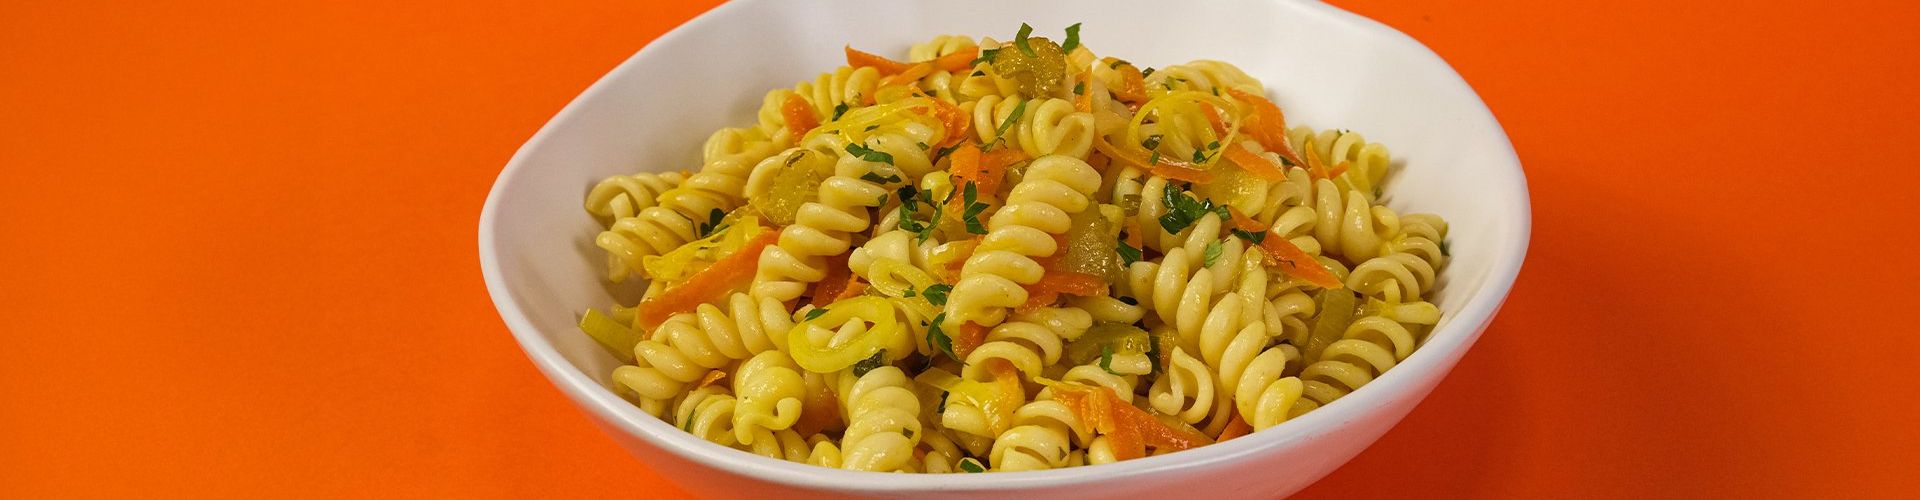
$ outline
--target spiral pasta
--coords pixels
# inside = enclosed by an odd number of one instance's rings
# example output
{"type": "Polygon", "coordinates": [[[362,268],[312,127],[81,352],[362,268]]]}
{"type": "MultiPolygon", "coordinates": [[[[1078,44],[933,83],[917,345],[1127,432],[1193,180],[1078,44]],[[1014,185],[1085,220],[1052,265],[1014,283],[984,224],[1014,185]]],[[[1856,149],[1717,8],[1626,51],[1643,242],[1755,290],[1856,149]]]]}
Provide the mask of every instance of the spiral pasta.
{"type": "Polygon", "coordinates": [[[612,371],[613,386],[641,409],[708,442],[779,460],[860,471],[934,473],[1040,470],[1107,463],[1174,452],[1278,426],[1362,388],[1412,357],[1443,317],[1437,298],[1451,257],[1443,217],[1389,208],[1392,159],[1386,148],[1346,129],[1289,128],[1261,82],[1231,64],[1207,59],[1145,70],[1080,44],[1076,27],[1064,42],[1023,33],[1010,42],[943,34],[911,46],[901,61],[850,49],[846,65],[762,95],[751,124],[720,129],[705,140],[696,170],[612,176],[589,188],[582,206],[602,227],[593,242],[607,253],[609,279],[648,278],[641,301],[583,315],[580,328],[626,363],[612,371]]]}

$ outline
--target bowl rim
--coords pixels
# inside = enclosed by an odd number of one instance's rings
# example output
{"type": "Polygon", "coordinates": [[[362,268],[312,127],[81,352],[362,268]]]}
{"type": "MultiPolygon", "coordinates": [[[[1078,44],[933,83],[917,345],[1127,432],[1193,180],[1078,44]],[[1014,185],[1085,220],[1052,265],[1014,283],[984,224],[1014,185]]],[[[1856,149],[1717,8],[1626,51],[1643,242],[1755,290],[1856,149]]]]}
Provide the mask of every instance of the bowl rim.
{"type": "Polygon", "coordinates": [[[1514,221],[1494,246],[1495,259],[1484,283],[1449,320],[1430,335],[1428,343],[1366,387],[1320,409],[1282,423],[1275,429],[1182,452],[1090,467],[996,473],[991,482],[956,474],[897,474],[841,470],[779,460],[716,445],[682,431],[646,413],[576,368],[547,341],[521,308],[514,291],[507,286],[499,255],[496,224],[501,196],[526,167],[528,156],[553,133],[555,123],[565,122],[606,90],[609,82],[634,68],[633,63],[655,46],[667,43],[756,1],[730,1],[701,14],[647,44],[580,93],[515,152],[496,179],[481,210],[478,229],[479,257],[485,284],[498,313],[531,362],[575,404],[613,428],[695,463],[734,474],[802,488],[871,493],[900,493],[920,491],[997,491],[1065,486],[1125,475],[1165,474],[1239,460],[1266,448],[1280,446],[1338,431],[1355,416],[1417,389],[1423,376],[1438,370],[1442,377],[1484,331],[1510,291],[1523,264],[1529,245],[1532,217],[1526,179],[1509,137],[1475,90],[1436,53],[1412,37],[1376,21],[1314,0],[1277,0],[1322,13],[1324,20],[1340,23],[1419,48],[1430,56],[1416,63],[1435,66],[1445,78],[1433,83],[1463,90],[1499,138],[1498,164],[1491,167],[1508,172],[1484,187],[1505,192],[1514,221]]]}

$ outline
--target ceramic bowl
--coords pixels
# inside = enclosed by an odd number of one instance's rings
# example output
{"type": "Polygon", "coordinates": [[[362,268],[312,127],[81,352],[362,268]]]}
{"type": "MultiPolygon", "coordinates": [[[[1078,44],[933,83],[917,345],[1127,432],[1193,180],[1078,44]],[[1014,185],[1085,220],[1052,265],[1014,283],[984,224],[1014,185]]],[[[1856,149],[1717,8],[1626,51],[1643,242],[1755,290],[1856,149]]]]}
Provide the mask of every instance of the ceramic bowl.
{"type": "Polygon", "coordinates": [[[640,460],[689,491],[706,496],[780,498],[799,496],[945,497],[984,494],[1053,499],[1121,495],[1190,498],[1272,497],[1297,491],[1348,461],[1399,421],[1438,384],[1490,323],[1522,266],[1530,231],[1530,208],[1524,175],[1504,131],[1474,91],[1440,57],[1404,33],[1334,7],[1311,1],[1231,0],[1183,3],[1137,0],[914,2],[859,0],[814,2],[743,0],[718,7],[649,44],[578,96],[517,152],[495,183],[480,218],[479,243],[484,280],[504,321],[539,371],[640,460]],[[574,326],[582,310],[614,304],[618,289],[605,284],[602,252],[590,243],[599,226],[580,206],[586,190],[603,176],[645,170],[699,169],[699,145],[717,127],[750,124],[766,90],[792,85],[843,64],[843,44],[901,58],[910,44],[944,33],[1009,39],[1023,21],[1052,38],[1072,23],[1083,23],[1082,40],[1096,51],[1150,67],[1204,58],[1231,62],[1260,79],[1294,124],[1357,130],[1392,149],[1395,165],[1384,200],[1397,212],[1434,212],[1449,220],[1452,258],[1433,300],[1446,315],[1419,351],[1369,385],[1323,408],[1265,431],[1200,449],[1106,465],[1037,472],[936,475],[862,473],[779,461],[711,444],[640,411],[608,388],[616,361],[574,326]]]}

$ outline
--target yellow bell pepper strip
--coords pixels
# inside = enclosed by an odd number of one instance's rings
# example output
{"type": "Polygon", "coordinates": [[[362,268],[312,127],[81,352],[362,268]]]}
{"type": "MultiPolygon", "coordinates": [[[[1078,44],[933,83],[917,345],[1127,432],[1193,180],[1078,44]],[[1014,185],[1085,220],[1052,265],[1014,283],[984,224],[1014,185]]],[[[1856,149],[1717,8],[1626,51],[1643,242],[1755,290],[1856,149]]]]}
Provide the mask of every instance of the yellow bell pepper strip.
{"type": "Polygon", "coordinates": [[[798,324],[788,332],[788,347],[794,361],[802,367],[817,373],[829,373],[850,367],[882,351],[887,351],[887,361],[897,360],[912,352],[912,341],[901,326],[891,305],[886,299],[878,297],[861,297],[832,303],[822,312],[809,314],[810,318],[798,324]],[[835,345],[818,345],[808,337],[813,328],[836,329],[853,321],[872,323],[864,331],[835,345]]]}

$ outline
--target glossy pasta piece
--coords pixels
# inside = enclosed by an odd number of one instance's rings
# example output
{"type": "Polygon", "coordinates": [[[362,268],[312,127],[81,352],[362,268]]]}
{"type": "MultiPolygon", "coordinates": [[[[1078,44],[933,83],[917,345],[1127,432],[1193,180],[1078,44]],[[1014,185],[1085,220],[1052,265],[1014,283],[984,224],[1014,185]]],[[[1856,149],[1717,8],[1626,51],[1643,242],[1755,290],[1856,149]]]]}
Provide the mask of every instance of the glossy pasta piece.
{"type": "Polygon", "coordinates": [[[851,247],[853,235],[868,230],[871,223],[868,209],[882,205],[883,199],[908,178],[916,178],[930,168],[924,151],[906,137],[894,135],[878,135],[862,147],[886,154],[891,163],[872,160],[882,157],[871,155],[840,154],[834,166],[834,175],[821,182],[817,200],[800,206],[794,224],[784,227],[776,244],[768,247],[762,252],[752,287],[754,293],[784,301],[796,299],[803,295],[811,284],[822,280],[827,274],[827,257],[848,253],[851,247]]]}
{"type": "Polygon", "coordinates": [[[741,443],[747,445],[762,445],[761,441],[777,439],[773,433],[791,428],[799,418],[806,395],[806,385],[799,366],[784,352],[771,350],[762,352],[739,364],[731,378],[738,402],[734,413],[736,438],[741,443]]]}
{"type": "Polygon", "coordinates": [[[1437,322],[1441,312],[1430,303],[1418,302],[1407,304],[1386,304],[1375,308],[1375,313],[1354,321],[1339,340],[1327,346],[1318,359],[1305,367],[1299,377],[1303,382],[1304,404],[1297,404],[1293,413],[1297,414],[1330,403],[1364,386],[1411,355],[1419,343],[1409,325],[1430,325],[1437,322]]]}
{"type": "Polygon", "coordinates": [[[1220,94],[1225,94],[1227,89],[1235,89],[1252,95],[1265,96],[1265,91],[1260,82],[1248,75],[1236,66],[1225,62],[1214,60],[1196,60],[1183,64],[1173,65],[1160,68],[1145,77],[1145,84],[1150,88],[1163,88],[1169,90],[1190,90],[1212,93],[1218,88],[1220,94]]]}
{"type": "Polygon", "coordinates": [[[847,370],[840,375],[841,393],[849,424],[842,438],[841,468],[871,471],[900,471],[910,467],[914,458],[912,453],[923,431],[918,416],[919,404],[910,387],[911,381],[897,367],[882,366],[857,377],[847,370]]]}
{"type": "Polygon", "coordinates": [[[778,300],[735,293],[725,301],[726,309],[710,304],[700,306],[695,312],[674,315],[657,327],[650,339],[639,342],[635,348],[636,364],[618,367],[613,374],[614,381],[637,393],[641,401],[670,399],[685,390],[686,385],[701,379],[711,370],[720,369],[737,360],[745,359],[755,354],[777,349],[784,350],[785,334],[793,325],[791,314],[778,300]]]}
{"type": "Polygon", "coordinates": [[[991,95],[961,105],[961,110],[970,113],[973,120],[972,127],[976,139],[985,144],[1001,141],[1008,147],[1022,150],[1030,157],[1050,155],[1063,155],[1085,160],[1091,150],[1094,136],[1094,119],[1090,113],[1075,110],[1072,103],[1064,99],[1053,98],[1028,100],[1017,97],[1004,98],[991,95]]]}
{"type": "Polygon", "coordinates": [[[585,201],[586,211],[610,225],[612,221],[636,216],[642,210],[656,206],[659,194],[679,186],[687,176],[678,172],[653,173],[643,172],[629,175],[618,175],[609,177],[596,184],[589,192],[585,201]]]}
{"type": "Polygon", "coordinates": [[[1070,228],[1070,214],[1087,209],[1091,203],[1090,196],[1101,180],[1099,176],[1086,162],[1071,157],[1055,155],[1038,158],[1029,165],[1025,176],[1012,190],[1005,203],[986,223],[988,233],[962,267],[961,278],[948,296],[946,310],[947,331],[957,331],[960,323],[969,322],[991,327],[1003,321],[1009,309],[1026,303],[1028,294],[1022,286],[1038,282],[1045,271],[1033,258],[1051,256],[1059,249],[1053,235],[1063,234],[1070,228]]]}

